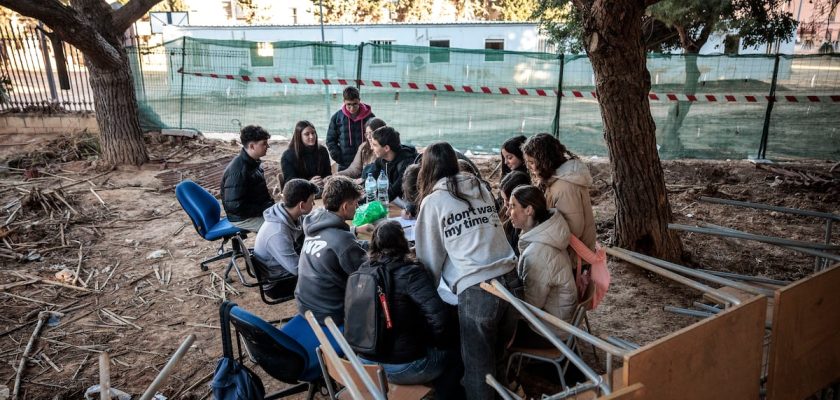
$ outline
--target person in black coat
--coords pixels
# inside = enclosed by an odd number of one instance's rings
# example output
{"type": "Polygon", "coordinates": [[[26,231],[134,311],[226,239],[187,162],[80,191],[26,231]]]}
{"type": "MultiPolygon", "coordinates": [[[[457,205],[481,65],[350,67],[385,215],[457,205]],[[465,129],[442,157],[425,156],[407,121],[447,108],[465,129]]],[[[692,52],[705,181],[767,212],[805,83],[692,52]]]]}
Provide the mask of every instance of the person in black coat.
{"type": "Polygon", "coordinates": [[[343,90],[343,106],[331,118],[327,133],[326,141],[330,155],[338,164],[338,172],[346,169],[352,162],[360,145],[365,141],[365,125],[368,120],[375,117],[369,105],[361,102],[359,91],[356,87],[348,86],[343,90]]]}
{"type": "MultiPolygon", "coordinates": [[[[405,145],[401,144],[400,135],[393,127],[385,126],[374,131],[370,142],[372,151],[377,157],[373,164],[373,168],[369,171],[375,180],[379,177],[380,173],[384,171],[389,182],[388,193],[389,201],[393,201],[395,198],[403,196],[402,180],[407,167],[413,163],[418,154],[416,150],[413,146],[405,145]]],[[[361,178],[367,179],[366,174],[361,178]]]]}
{"type": "Polygon", "coordinates": [[[293,135],[288,147],[281,157],[281,165],[284,181],[288,182],[293,179],[305,179],[323,189],[324,179],[331,174],[330,158],[326,147],[318,143],[318,136],[313,124],[304,120],[296,123],[293,135]]]}
{"type": "MultiPolygon", "coordinates": [[[[418,384],[431,382],[440,376],[446,367],[447,352],[441,349],[447,342],[447,310],[425,268],[410,255],[409,247],[402,228],[397,221],[388,221],[377,226],[373,233],[370,243],[368,266],[386,268],[391,277],[391,287],[388,294],[388,302],[393,328],[387,330],[383,339],[382,350],[376,354],[358,354],[361,358],[369,363],[377,363],[383,367],[389,382],[397,384],[418,384]]],[[[366,318],[362,315],[345,315],[346,324],[351,324],[353,318],[366,318]]]]}
{"type": "Polygon", "coordinates": [[[229,163],[224,172],[220,185],[222,202],[228,220],[235,226],[248,231],[257,232],[263,223],[263,211],[273,205],[274,201],[268,190],[260,159],[265,156],[269,147],[268,141],[270,134],[260,126],[249,125],[241,129],[240,138],[243,147],[238,156],[229,163]]]}

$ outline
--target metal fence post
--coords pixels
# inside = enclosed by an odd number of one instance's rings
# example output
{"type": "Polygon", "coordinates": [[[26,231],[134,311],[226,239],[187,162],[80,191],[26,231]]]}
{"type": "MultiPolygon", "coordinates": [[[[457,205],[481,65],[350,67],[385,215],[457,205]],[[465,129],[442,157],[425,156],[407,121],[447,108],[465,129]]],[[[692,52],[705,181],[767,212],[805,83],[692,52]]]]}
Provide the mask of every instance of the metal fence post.
{"type": "Polygon", "coordinates": [[[360,42],[358,49],[357,63],[356,74],[356,87],[360,89],[361,83],[362,73],[363,55],[363,51],[365,44],[364,42],[360,42]]]}
{"type": "Polygon", "coordinates": [[[44,61],[45,71],[52,101],[54,102],[58,102],[58,97],[50,59],[43,27],[43,23],[39,21],[37,29],[39,33],[38,37],[44,61]]]}
{"type": "Polygon", "coordinates": [[[557,90],[555,113],[554,118],[552,124],[552,132],[554,136],[559,139],[559,131],[560,115],[562,99],[563,95],[562,92],[564,71],[565,61],[565,54],[561,53],[558,58],[560,62],[559,68],[559,72],[557,90]]]}
{"type": "Polygon", "coordinates": [[[184,82],[186,74],[185,65],[185,55],[186,39],[185,35],[182,39],[182,61],[180,70],[181,70],[180,100],[179,113],[179,129],[183,129],[183,113],[184,91],[184,82]]]}
{"type": "Polygon", "coordinates": [[[766,159],[767,142],[768,142],[770,122],[772,111],[775,101],[775,93],[776,89],[780,58],[780,54],[776,53],[774,61],[774,67],[768,101],[760,144],[756,159],[761,160],[766,159]]]}

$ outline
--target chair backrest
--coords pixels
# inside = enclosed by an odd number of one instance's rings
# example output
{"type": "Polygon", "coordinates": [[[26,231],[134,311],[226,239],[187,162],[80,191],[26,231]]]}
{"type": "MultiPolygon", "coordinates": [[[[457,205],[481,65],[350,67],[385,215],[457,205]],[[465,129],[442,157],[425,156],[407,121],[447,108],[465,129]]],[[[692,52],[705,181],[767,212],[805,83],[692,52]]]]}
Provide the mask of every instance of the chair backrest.
{"type": "MultiPolygon", "coordinates": [[[[378,365],[364,365],[364,370],[378,387],[382,393],[387,393],[388,387],[387,380],[383,368],[378,365]]],[[[362,379],[356,371],[350,361],[345,358],[341,358],[340,361],[344,367],[350,374],[355,385],[358,387],[365,399],[371,399],[374,397],[367,391],[362,379]]],[[[320,357],[325,362],[328,375],[342,386],[348,386],[346,381],[342,378],[338,371],[338,367],[333,363],[331,358],[327,357],[320,357]]],[[[318,351],[323,351],[323,345],[318,347],[318,351]]]]}
{"type": "MultiPolygon", "coordinates": [[[[288,383],[297,383],[301,381],[310,381],[306,375],[312,367],[311,360],[315,358],[310,356],[306,348],[297,338],[285,331],[277,328],[260,318],[248,312],[237,306],[230,309],[230,321],[244,341],[245,346],[258,365],[267,373],[276,379],[288,383]]],[[[291,323],[298,319],[297,325],[306,324],[299,315],[286,324],[291,323]]],[[[297,334],[306,335],[306,330],[297,330],[297,334]]],[[[314,336],[310,330],[308,334],[314,336]]],[[[314,346],[310,351],[314,352],[314,346]]],[[[317,369],[317,365],[313,366],[317,369]]]]}
{"type": "Polygon", "coordinates": [[[176,185],[176,196],[180,204],[191,220],[196,230],[203,238],[209,230],[220,221],[221,209],[217,199],[199,185],[190,180],[185,180],[176,185]]]}

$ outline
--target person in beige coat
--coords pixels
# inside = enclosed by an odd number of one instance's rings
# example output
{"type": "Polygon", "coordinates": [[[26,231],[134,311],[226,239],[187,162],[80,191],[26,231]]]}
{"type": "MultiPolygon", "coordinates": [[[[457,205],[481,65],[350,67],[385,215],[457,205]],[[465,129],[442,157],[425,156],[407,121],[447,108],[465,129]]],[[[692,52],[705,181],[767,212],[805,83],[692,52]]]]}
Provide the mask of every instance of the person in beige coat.
{"type": "MultiPolygon", "coordinates": [[[[523,146],[523,152],[527,166],[538,187],[544,192],[548,207],[554,208],[563,215],[568,225],[570,232],[594,251],[596,238],[596,230],[589,189],[592,184],[592,178],[588,168],[581,160],[572,155],[558,139],[546,133],[541,133],[530,138],[523,146]]],[[[573,262],[577,262],[575,252],[569,248],[569,252],[573,262]]]]}
{"type": "MultiPolygon", "coordinates": [[[[571,323],[577,302],[577,292],[572,265],[567,250],[569,242],[569,228],[562,214],[547,208],[545,197],[539,189],[529,184],[515,188],[509,199],[508,211],[511,223],[522,231],[519,238],[520,257],[518,264],[518,273],[525,287],[524,300],[533,305],[563,320],[571,323]]],[[[515,345],[530,347],[551,347],[550,343],[531,328],[520,326],[516,336],[515,345]]],[[[555,334],[564,339],[567,335],[561,330],[555,328],[555,334]]]]}

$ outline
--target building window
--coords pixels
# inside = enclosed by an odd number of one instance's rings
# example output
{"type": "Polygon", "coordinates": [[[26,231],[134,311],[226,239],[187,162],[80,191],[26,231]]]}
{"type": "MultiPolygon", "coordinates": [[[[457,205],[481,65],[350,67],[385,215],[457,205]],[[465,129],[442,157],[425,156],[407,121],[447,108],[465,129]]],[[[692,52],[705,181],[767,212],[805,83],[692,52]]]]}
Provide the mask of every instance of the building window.
{"type": "Polygon", "coordinates": [[[392,50],[391,46],[395,42],[393,41],[376,40],[371,42],[374,46],[373,49],[372,60],[372,64],[392,64],[392,50]]]}
{"type": "Polygon", "coordinates": [[[314,44],[312,48],[313,52],[313,56],[312,60],[314,66],[322,66],[326,65],[329,66],[333,65],[333,47],[329,45],[335,42],[326,42],[329,44],[314,44]]]}
{"type": "Polygon", "coordinates": [[[429,62],[434,63],[446,63],[450,62],[450,51],[449,53],[450,41],[448,40],[430,40],[429,47],[430,45],[429,56],[429,62]]]}
{"type": "Polygon", "coordinates": [[[724,54],[729,55],[738,55],[740,46],[740,36],[736,35],[727,35],[724,40],[724,54]]]}
{"type": "Polygon", "coordinates": [[[272,43],[268,42],[258,42],[255,47],[251,47],[250,51],[251,65],[253,67],[272,67],[274,59],[274,51],[272,43]]]}
{"type": "MultiPolygon", "coordinates": [[[[504,51],[504,39],[485,39],[485,50],[493,50],[504,51]]],[[[504,53],[494,51],[490,51],[485,53],[485,61],[504,61],[504,53]]]]}
{"type": "Polygon", "coordinates": [[[556,45],[550,38],[540,36],[538,40],[538,44],[537,49],[538,52],[549,53],[553,54],[556,53],[556,45]]]}

